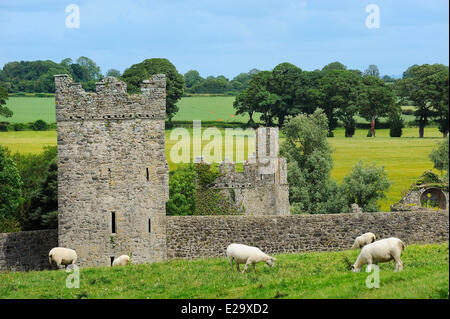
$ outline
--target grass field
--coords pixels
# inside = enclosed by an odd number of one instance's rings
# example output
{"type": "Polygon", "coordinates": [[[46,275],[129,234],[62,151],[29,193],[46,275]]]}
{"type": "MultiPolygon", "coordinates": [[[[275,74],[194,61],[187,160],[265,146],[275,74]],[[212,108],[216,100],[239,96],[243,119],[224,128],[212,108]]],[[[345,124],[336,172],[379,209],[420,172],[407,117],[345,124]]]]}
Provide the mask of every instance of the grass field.
{"type": "Polygon", "coordinates": [[[13,123],[24,123],[33,122],[39,119],[43,120],[48,123],[56,122],[55,113],[55,101],[54,97],[41,98],[37,97],[10,97],[7,101],[6,106],[13,111],[13,116],[10,118],[3,118],[1,119],[13,123]]]}
{"type": "MultiPolygon", "coordinates": [[[[433,165],[428,156],[431,151],[442,138],[440,132],[435,128],[426,128],[426,138],[421,139],[417,138],[417,128],[405,128],[403,138],[390,138],[388,129],[377,130],[377,138],[366,138],[366,130],[357,130],[354,138],[345,138],[343,129],[335,130],[335,137],[328,139],[334,151],[333,153],[334,167],[331,175],[340,182],[345,175],[349,173],[353,165],[363,158],[368,162],[374,162],[379,166],[384,166],[392,183],[387,193],[387,197],[379,202],[382,211],[389,211],[390,205],[401,199],[403,193],[425,170],[432,169],[433,165]]],[[[35,132],[31,131],[21,131],[17,132],[0,132],[0,144],[9,148],[12,152],[31,153],[40,153],[45,145],[56,145],[56,131],[35,132]]],[[[171,161],[170,149],[178,142],[170,139],[172,130],[166,130],[166,155],[171,170],[175,169],[177,165],[171,161]]],[[[249,138],[246,143],[247,147],[244,159],[255,151],[254,144],[254,138],[249,138]]],[[[227,157],[231,158],[231,153],[225,153],[224,145],[222,158],[227,157]]],[[[209,142],[202,141],[203,146],[209,142]]]]}
{"type": "Polygon", "coordinates": [[[372,299],[391,298],[395,299],[418,298],[449,298],[449,257],[448,244],[408,245],[402,256],[405,271],[398,273],[393,272],[393,262],[380,264],[380,288],[367,288],[365,283],[368,273],[353,273],[347,269],[346,257],[353,263],[359,252],[353,251],[276,255],[277,260],[273,269],[261,263],[256,266],[256,273],[252,271],[242,274],[231,268],[225,258],[200,259],[194,261],[174,260],[166,262],[112,268],[106,267],[80,269],[80,289],[68,289],[65,285],[68,274],[63,271],[0,272],[0,298],[158,298],[162,299],[187,298],[285,298],[289,299],[306,298],[368,298],[372,299]]]}
{"type": "MultiPolygon", "coordinates": [[[[183,97],[177,104],[179,110],[173,119],[175,121],[190,121],[195,120],[225,122],[247,122],[249,118],[248,115],[234,115],[235,109],[233,108],[234,96],[196,96],[192,97],[183,97]]],[[[55,104],[54,97],[47,97],[43,98],[33,97],[10,97],[5,105],[13,111],[13,117],[4,120],[13,123],[19,122],[26,123],[41,119],[49,123],[55,122],[55,104]]],[[[407,115],[402,116],[407,121],[413,120],[415,116],[407,115]]],[[[367,121],[359,117],[355,117],[358,123],[368,123],[367,121]]],[[[254,120],[259,121],[259,114],[255,114],[254,120]]]]}

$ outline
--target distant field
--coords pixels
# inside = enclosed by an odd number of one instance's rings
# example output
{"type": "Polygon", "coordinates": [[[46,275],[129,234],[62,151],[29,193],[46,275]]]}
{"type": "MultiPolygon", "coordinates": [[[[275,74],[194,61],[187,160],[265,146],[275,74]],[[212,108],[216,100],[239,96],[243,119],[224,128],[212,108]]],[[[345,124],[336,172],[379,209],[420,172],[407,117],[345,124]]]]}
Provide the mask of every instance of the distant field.
{"type": "MultiPolygon", "coordinates": [[[[233,108],[234,96],[196,96],[194,97],[184,97],[177,103],[179,111],[172,120],[177,121],[191,121],[195,120],[225,122],[242,122],[246,123],[249,119],[248,115],[234,115],[235,109],[233,108]]],[[[7,106],[14,112],[13,117],[7,119],[3,118],[1,119],[12,123],[21,122],[23,123],[32,122],[41,119],[49,123],[55,122],[55,110],[54,97],[41,98],[35,97],[10,97],[7,101],[7,106]]],[[[412,121],[415,117],[411,115],[403,115],[404,121],[412,121]]],[[[357,116],[355,118],[358,123],[369,123],[365,120],[357,116]]],[[[254,120],[259,122],[260,114],[255,114],[254,120]]],[[[410,105],[403,108],[412,108],[410,105]]]]}
{"type": "Polygon", "coordinates": [[[405,270],[397,273],[393,272],[394,266],[393,262],[379,264],[380,268],[380,287],[370,289],[366,287],[367,272],[354,273],[347,268],[346,259],[352,263],[356,260],[359,250],[348,251],[313,253],[287,254],[276,255],[275,267],[271,268],[264,264],[257,264],[256,273],[252,271],[242,274],[231,268],[226,258],[209,258],[190,261],[178,260],[120,267],[80,268],[80,289],[66,289],[67,273],[62,270],[19,272],[0,272],[0,298],[11,299],[38,299],[124,298],[179,299],[216,298],[226,299],[233,298],[244,299],[253,298],[270,299],[274,298],[293,299],[339,298],[346,299],[449,299],[449,259],[448,244],[409,245],[401,256],[405,270]]]}
{"type": "MultiPolygon", "coordinates": [[[[199,120],[206,121],[229,122],[247,122],[249,118],[247,115],[243,116],[243,115],[236,116],[234,107],[233,109],[234,96],[224,97],[183,97],[177,104],[179,110],[173,119],[175,121],[186,121],[199,120]]],[[[255,116],[253,120],[259,120],[259,116],[255,116]]]]}
{"type": "Polygon", "coordinates": [[[24,123],[33,122],[39,119],[43,120],[48,123],[56,122],[55,115],[55,99],[52,97],[47,98],[29,97],[9,97],[6,106],[13,111],[13,116],[10,118],[1,118],[1,120],[7,121],[13,123],[19,122],[24,123]]]}
{"type": "MultiPolygon", "coordinates": [[[[223,97],[183,97],[178,103],[179,111],[174,118],[175,121],[187,121],[198,120],[224,122],[248,122],[248,116],[234,116],[235,111],[232,105],[235,97],[231,96],[223,97]]],[[[20,97],[10,97],[7,101],[6,106],[10,108],[13,112],[13,117],[7,119],[3,118],[1,119],[12,123],[21,122],[32,122],[36,120],[41,119],[49,123],[55,122],[55,109],[54,98],[20,97]]],[[[255,120],[259,120],[259,116],[255,116],[255,120]]]]}

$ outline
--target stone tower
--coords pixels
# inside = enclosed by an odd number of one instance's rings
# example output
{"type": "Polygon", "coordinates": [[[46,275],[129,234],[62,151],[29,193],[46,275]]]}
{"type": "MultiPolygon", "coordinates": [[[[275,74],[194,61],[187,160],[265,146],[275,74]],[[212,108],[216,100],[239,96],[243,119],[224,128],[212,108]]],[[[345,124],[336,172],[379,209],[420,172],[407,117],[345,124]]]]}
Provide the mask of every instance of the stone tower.
{"type": "Polygon", "coordinates": [[[289,186],[287,180],[287,168],[286,159],[278,157],[279,146],[278,133],[278,127],[262,127],[257,129],[256,134],[256,153],[243,163],[243,172],[236,172],[234,163],[226,160],[219,164],[219,171],[222,175],[215,182],[214,188],[222,189],[226,196],[230,191],[237,207],[243,207],[246,215],[290,215],[289,192],[289,186]]]}
{"type": "Polygon", "coordinates": [[[58,232],[59,246],[75,249],[78,255],[78,264],[82,266],[102,266],[111,265],[113,258],[123,254],[132,255],[132,263],[160,261],[166,259],[166,233],[165,204],[168,199],[168,167],[165,155],[165,115],[166,83],[164,75],[155,75],[149,80],[144,81],[141,86],[141,94],[127,95],[126,84],[113,77],[107,77],[96,85],[96,93],[86,93],[79,83],[73,83],[67,75],[55,75],[55,96],[58,142],[58,201],[59,221],[58,232]]]}

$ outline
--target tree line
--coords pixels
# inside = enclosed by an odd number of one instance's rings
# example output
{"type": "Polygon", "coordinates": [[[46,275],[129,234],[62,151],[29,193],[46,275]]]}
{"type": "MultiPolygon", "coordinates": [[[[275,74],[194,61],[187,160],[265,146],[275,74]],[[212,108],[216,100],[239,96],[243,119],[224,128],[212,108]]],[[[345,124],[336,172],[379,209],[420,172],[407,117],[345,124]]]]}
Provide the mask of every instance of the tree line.
{"type": "MultiPolygon", "coordinates": [[[[380,78],[380,73],[376,65],[370,65],[364,72],[349,69],[340,62],[334,62],[327,65],[320,70],[306,71],[290,63],[281,63],[270,71],[262,71],[255,69],[239,74],[230,81],[224,76],[202,78],[197,70],[191,70],[182,75],[168,59],[154,58],[130,66],[121,75],[119,70],[111,69],[105,75],[118,77],[127,83],[128,93],[140,93],[140,82],[154,74],[161,73],[166,74],[167,86],[166,113],[169,124],[178,110],[177,101],[186,93],[237,94],[234,104],[237,114],[247,114],[249,118],[248,126],[256,126],[254,115],[258,112],[263,125],[282,127],[287,118],[301,113],[311,114],[320,107],[327,115],[330,137],[340,121],[344,127],[346,137],[353,136],[356,126],[355,117],[358,115],[371,123],[371,136],[375,136],[375,128],[381,118],[386,118],[391,129],[391,136],[400,136],[403,123],[401,105],[413,105],[420,138],[424,136],[424,129],[432,121],[437,122],[440,131],[447,137],[449,126],[449,112],[448,91],[449,67],[441,64],[433,64],[413,65],[404,72],[401,79],[395,80],[387,75],[380,78]]],[[[69,58],[62,60],[60,64],[49,60],[43,61],[23,61],[6,63],[0,73],[0,102],[5,99],[6,92],[54,92],[53,74],[68,73],[75,82],[81,82],[86,91],[94,91],[96,82],[104,77],[94,61],[86,57],[81,57],[74,61],[69,58]]],[[[8,117],[12,113],[2,105],[0,115],[8,117]]]]}
{"type": "Polygon", "coordinates": [[[306,71],[290,63],[282,63],[278,65],[271,71],[263,71],[253,75],[246,89],[236,97],[234,104],[237,114],[247,114],[249,118],[248,126],[256,125],[253,118],[256,112],[261,114],[260,120],[267,126],[276,126],[283,127],[286,118],[300,114],[313,114],[316,109],[321,108],[326,115],[328,122],[329,137],[340,122],[344,125],[346,137],[352,137],[355,131],[356,123],[355,117],[359,115],[371,123],[371,135],[375,137],[375,127],[380,118],[387,118],[391,128],[391,136],[399,136],[394,132],[403,126],[401,115],[401,105],[407,104],[414,105],[415,109],[414,113],[419,129],[419,136],[423,138],[424,128],[432,119],[439,123],[439,129],[445,137],[448,133],[448,87],[449,71],[448,67],[441,64],[428,64],[412,66],[405,71],[402,78],[393,82],[387,82],[379,77],[378,67],[371,65],[364,73],[358,70],[351,70],[339,62],[334,62],[325,66],[322,70],[306,71]]]}

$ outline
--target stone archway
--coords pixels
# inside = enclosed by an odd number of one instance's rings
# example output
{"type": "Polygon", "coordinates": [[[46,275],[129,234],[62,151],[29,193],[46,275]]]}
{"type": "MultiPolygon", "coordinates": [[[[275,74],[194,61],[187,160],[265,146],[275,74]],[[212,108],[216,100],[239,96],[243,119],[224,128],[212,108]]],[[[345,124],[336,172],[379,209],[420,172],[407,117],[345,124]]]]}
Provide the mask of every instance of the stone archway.
{"type": "Polygon", "coordinates": [[[437,188],[428,188],[423,191],[420,197],[420,203],[422,207],[433,208],[433,207],[437,207],[442,210],[446,210],[447,208],[447,199],[445,194],[441,189],[437,188]]]}

